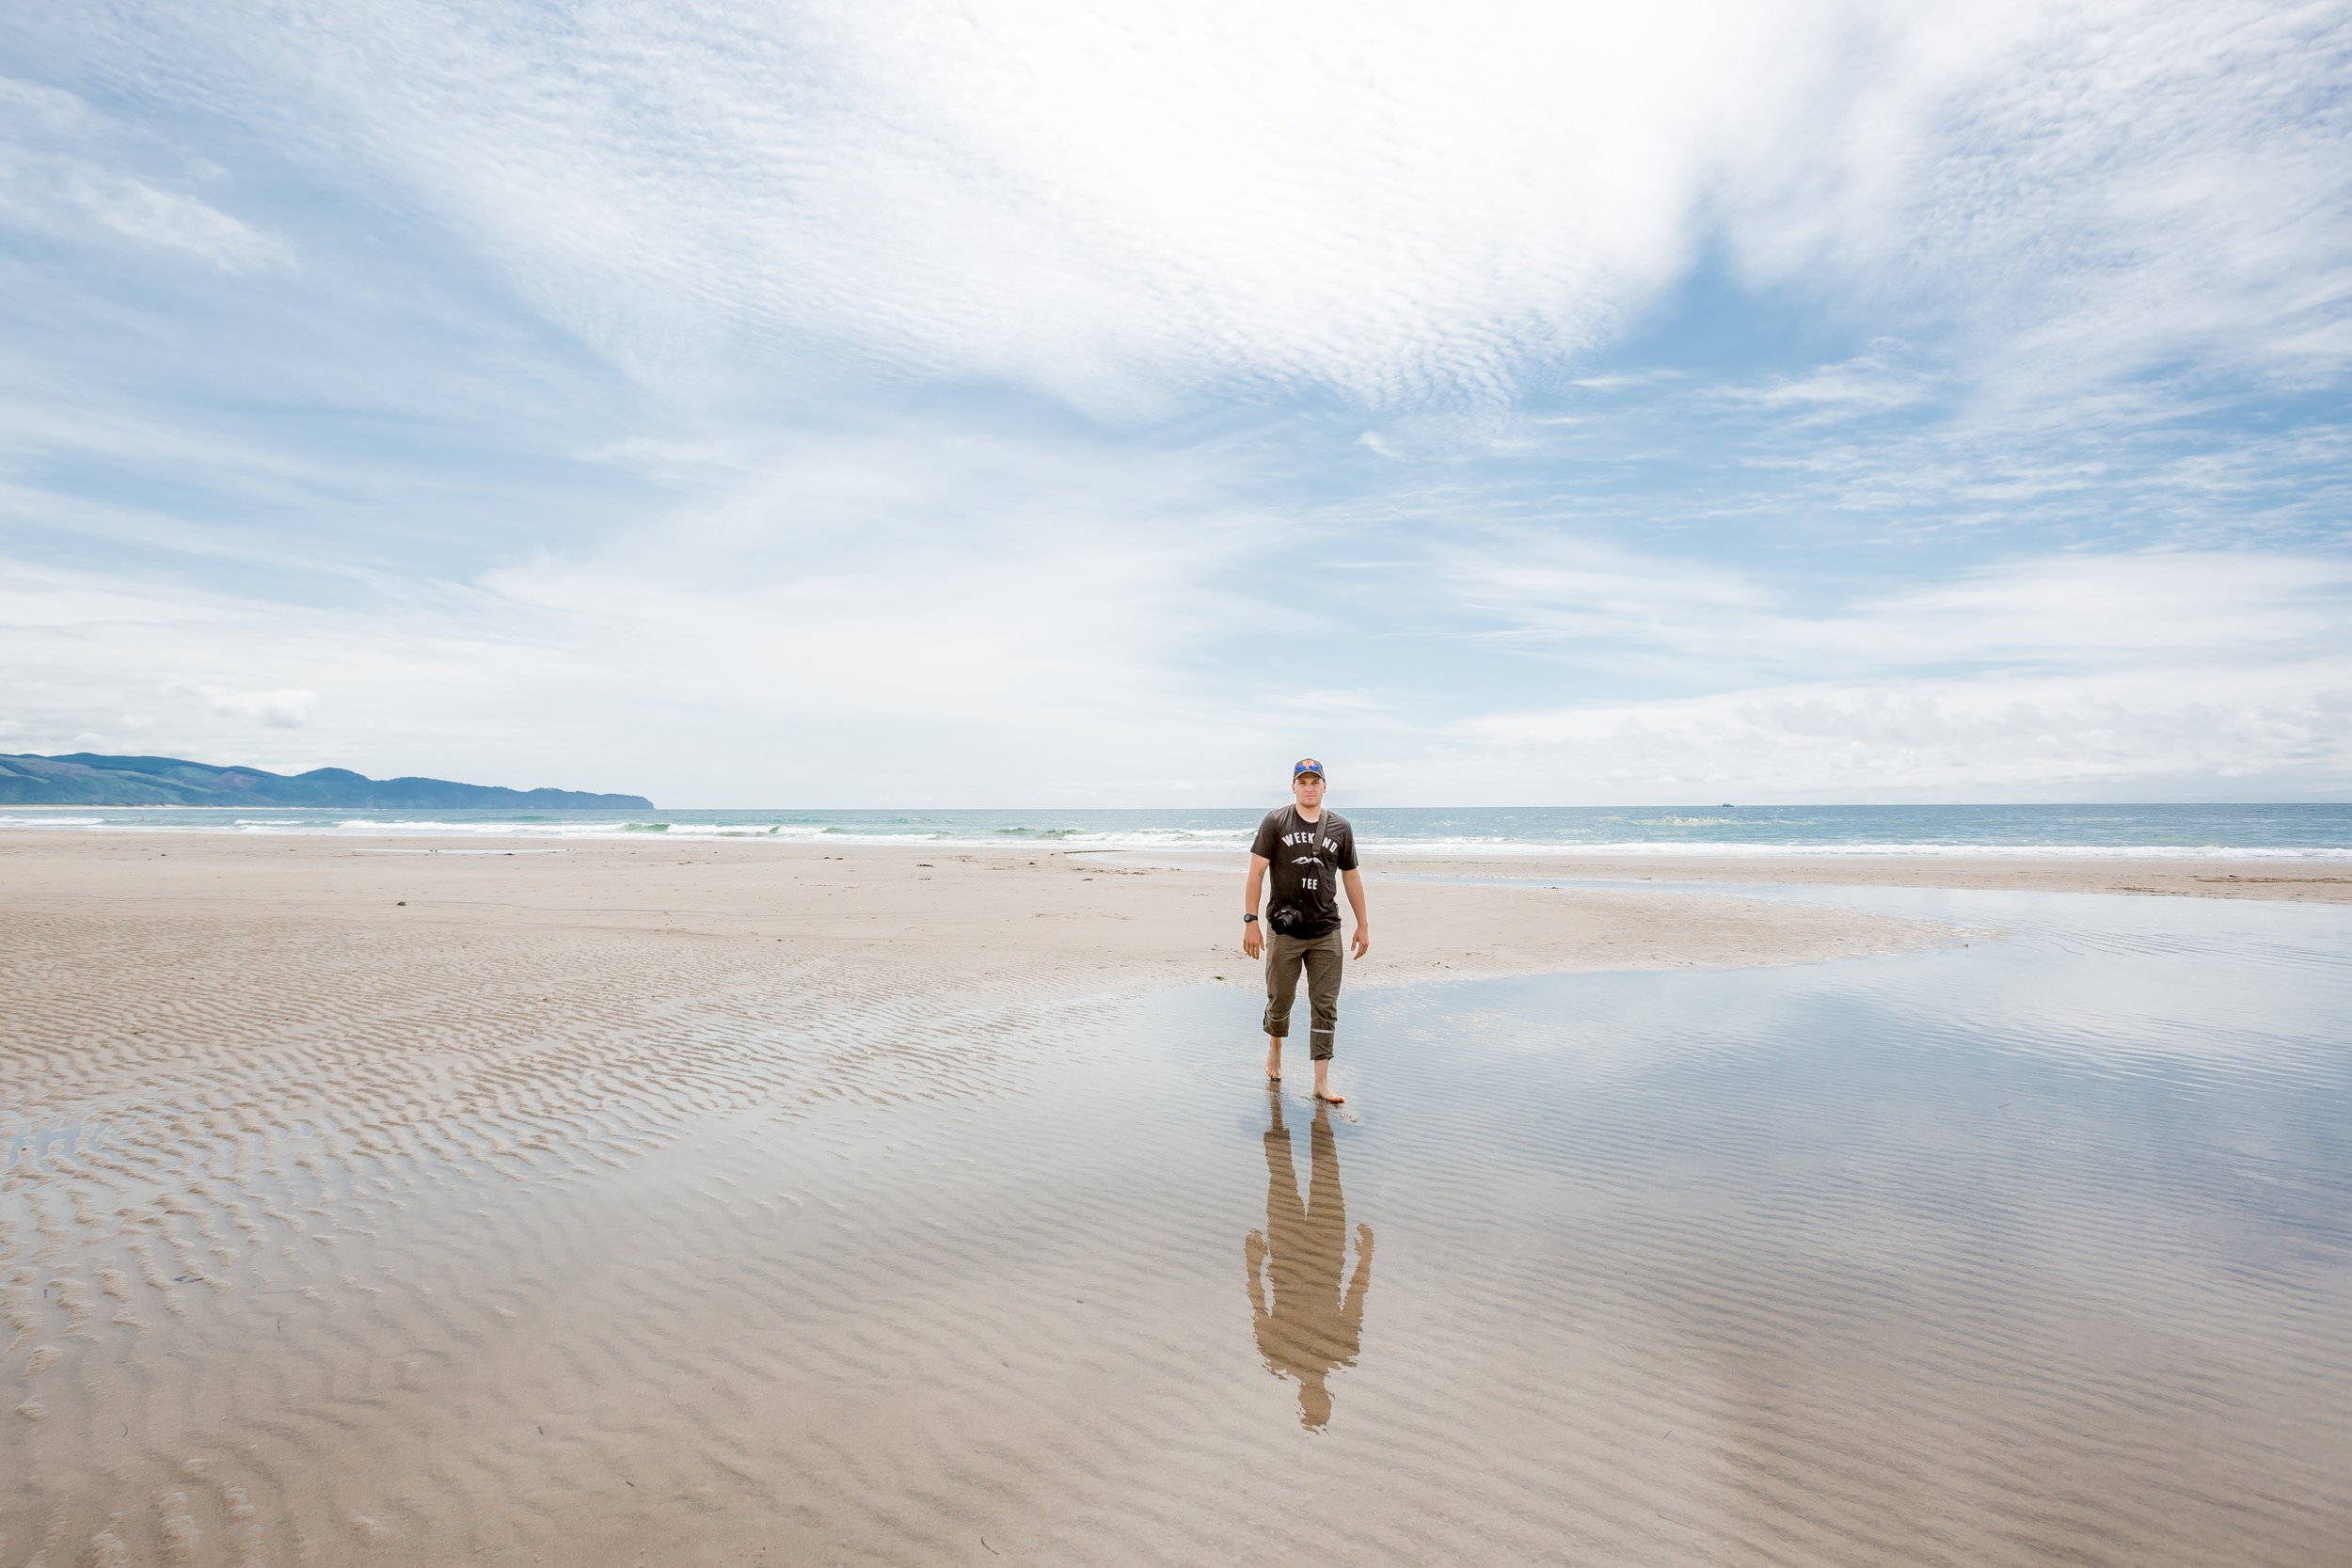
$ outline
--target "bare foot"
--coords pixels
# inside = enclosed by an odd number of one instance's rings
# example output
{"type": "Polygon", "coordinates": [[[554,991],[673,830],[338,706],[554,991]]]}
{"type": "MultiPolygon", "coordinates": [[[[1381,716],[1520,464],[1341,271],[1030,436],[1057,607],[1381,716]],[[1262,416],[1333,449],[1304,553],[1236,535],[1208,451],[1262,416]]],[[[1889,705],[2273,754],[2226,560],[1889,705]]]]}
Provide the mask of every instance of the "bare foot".
{"type": "Polygon", "coordinates": [[[1266,1065],[1266,1076],[1270,1082],[1279,1083],[1281,1079],[1280,1061],[1281,1040],[1270,1040],[1269,1051],[1266,1065]]]}
{"type": "Polygon", "coordinates": [[[1315,1091],[1315,1099],[1333,1104],[1344,1103],[1346,1096],[1330,1089],[1327,1085],[1319,1085],[1315,1091]]]}

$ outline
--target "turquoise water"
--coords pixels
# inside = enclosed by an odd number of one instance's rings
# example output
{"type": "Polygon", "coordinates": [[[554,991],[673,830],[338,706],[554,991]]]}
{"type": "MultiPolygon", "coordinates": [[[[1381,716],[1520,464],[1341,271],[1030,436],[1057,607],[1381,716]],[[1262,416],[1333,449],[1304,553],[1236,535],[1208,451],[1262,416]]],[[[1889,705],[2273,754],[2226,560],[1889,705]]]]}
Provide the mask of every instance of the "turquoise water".
{"type": "MultiPolygon", "coordinates": [[[[1355,823],[1362,846],[1388,854],[1921,854],[2116,857],[2352,859],[2352,803],[2221,805],[1869,805],[1531,808],[1380,808],[1333,804],[1355,823]]],[[[0,830],[179,832],[445,838],[628,839],[659,834],[675,838],[962,845],[1049,844],[1060,848],[1235,851],[1247,845],[1263,809],[943,811],[839,810],[680,810],[649,812],[367,811],[94,808],[19,810],[0,815],[0,830]]]]}

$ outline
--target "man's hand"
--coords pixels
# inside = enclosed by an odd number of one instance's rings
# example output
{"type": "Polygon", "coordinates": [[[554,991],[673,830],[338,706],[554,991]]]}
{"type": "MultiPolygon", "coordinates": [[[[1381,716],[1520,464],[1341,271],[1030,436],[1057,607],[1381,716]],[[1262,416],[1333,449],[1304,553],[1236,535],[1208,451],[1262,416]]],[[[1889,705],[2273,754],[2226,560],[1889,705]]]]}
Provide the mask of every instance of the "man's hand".
{"type": "Polygon", "coordinates": [[[1352,948],[1353,958],[1361,958],[1369,949],[1368,911],[1362,880],[1359,871],[1350,869],[1343,872],[1343,881],[1346,896],[1354,917],[1355,928],[1352,948]]]}
{"type": "MultiPolygon", "coordinates": [[[[1268,858],[1252,851],[1246,881],[1244,904],[1245,916],[1249,916],[1261,909],[1263,881],[1271,863],[1268,858]]],[[[1243,947],[1246,956],[1256,959],[1263,951],[1263,927],[1254,919],[1246,919],[1243,947]]]]}

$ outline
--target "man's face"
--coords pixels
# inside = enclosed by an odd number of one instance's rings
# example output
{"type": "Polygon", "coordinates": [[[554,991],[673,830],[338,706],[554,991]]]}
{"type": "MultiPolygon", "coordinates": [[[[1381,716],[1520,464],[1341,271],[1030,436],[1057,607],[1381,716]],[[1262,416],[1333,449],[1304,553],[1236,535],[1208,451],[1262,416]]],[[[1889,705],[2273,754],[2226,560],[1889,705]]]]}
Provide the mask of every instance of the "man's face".
{"type": "Polygon", "coordinates": [[[1295,800],[1299,805],[1311,808],[1319,807],[1325,792],[1326,781],[1321,775],[1310,773],[1295,776],[1293,788],[1295,800]]]}

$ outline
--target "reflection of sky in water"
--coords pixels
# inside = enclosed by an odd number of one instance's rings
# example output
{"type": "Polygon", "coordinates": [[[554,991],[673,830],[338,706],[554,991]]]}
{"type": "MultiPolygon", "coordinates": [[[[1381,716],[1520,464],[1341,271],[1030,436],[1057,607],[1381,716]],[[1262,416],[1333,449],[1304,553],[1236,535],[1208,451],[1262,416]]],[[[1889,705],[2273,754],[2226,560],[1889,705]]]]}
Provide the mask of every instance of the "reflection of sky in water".
{"type": "MultiPolygon", "coordinates": [[[[665,1108],[613,1089],[594,1126],[530,1144],[515,1104],[468,1125],[427,1105],[389,1111],[372,1155],[305,1121],[262,1132],[167,1213],[157,1275],[185,1301],[116,1320],[98,1265],[133,1269],[113,1201],[81,1212],[62,1178],[0,1194],[19,1247],[0,1286],[54,1329],[44,1418],[16,1430],[78,1542],[133,1500],[176,1495],[212,1431],[240,1435],[209,1474],[224,1488],[296,1471],[333,1476],[333,1506],[298,1490],[262,1513],[283,1551],[360,1516],[395,1524],[421,1560],[459,1560],[470,1514],[419,1498],[423,1470],[508,1478],[578,1561],[656,1538],[832,1560],[930,1560],[987,1548],[1017,1560],[1457,1560],[2236,1563],[2335,1561],[2352,1523],[2352,910],[2233,901],[1783,888],[1760,895],[1930,915],[2010,935],[1966,948],[1771,971],[1565,975],[1343,994],[1338,1071],[1356,1098],[1327,1117],[1263,1086],[1254,987],[1165,990],[1141,1003],[1022,1003],[964,1031],[906,1032],[854,1072],[834,1054],[877,1024],[856,1008],[726,1034],[725,1064],[665,1108]],[[304,1221],[301,1246],[247,1247],[231,1199],[304,1221]],[[35,1247],[87,1315],[87,1338],[36,1294],[35,1247]],[[427,1158],[402,1118],[460,1137],[466,1159],[427,1158]],[[927,1060],[949,1092],[914,1099],[927,1060]]],[[[81,1124],[90,1158],[134,1144],[185,1160],[177,1102],[143,1095],[81,1124]]],[[[73,1126],[5,1127],[8,1162],[54,1160],[73,1126]]],[[[243,1549],[224,1518],[203,1549],[243,1549]]]]}
{"type": "MultiPolygon", "coordinates": [[[[1490,1427],[1525,1451],[1587,1452],[1568,1433],[1613,1433],[1685,1497],[1699,1472],[1756,1518],[1750,1544],[1796,1548],[1809,1495],[1841,1485],[1945,1520],[1889,1525],[1883,1550],[2124,1551],[2141,1560],[2195,1557],[2199,1542],[2237,1560],[2291,1560],[2348,1518],[2344,1409],[2352,1407],[2352,910],[2233,902],[1888,890],[1772,890],[1764,895],[1930,915],[2008,935],[1961,950],[1772,971],[1552,976],[1344,997],[1340,1058],[1357,1098],[1337,1131],[1350,1216],[1378,1227],[1383,1269],[1361,1330],[1360,1370],[1332,1375],[1333,1431],[1354,1420],[1490,1427]]],[[[1248,1019],[1232,1010],[1237,1065],[1247,1054],[1248,1019]]]]}

